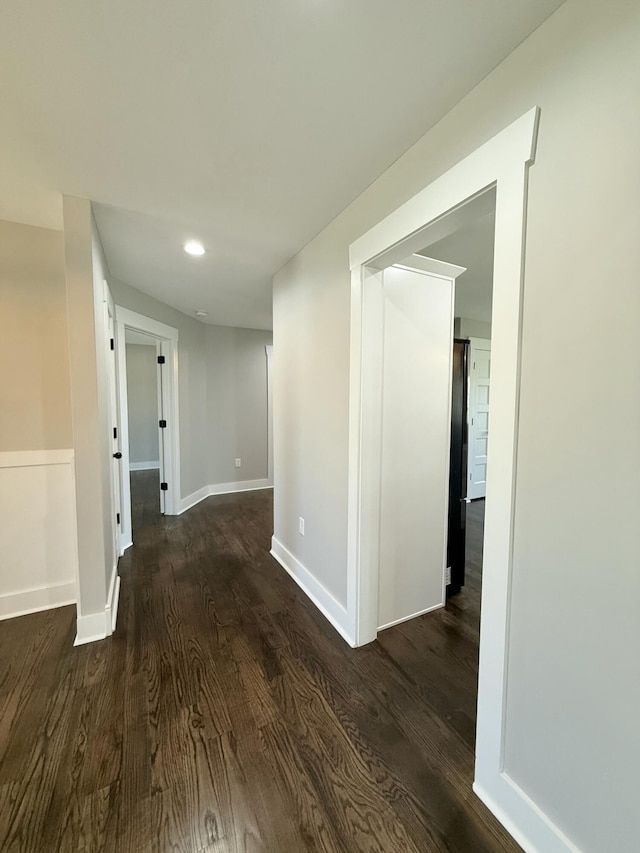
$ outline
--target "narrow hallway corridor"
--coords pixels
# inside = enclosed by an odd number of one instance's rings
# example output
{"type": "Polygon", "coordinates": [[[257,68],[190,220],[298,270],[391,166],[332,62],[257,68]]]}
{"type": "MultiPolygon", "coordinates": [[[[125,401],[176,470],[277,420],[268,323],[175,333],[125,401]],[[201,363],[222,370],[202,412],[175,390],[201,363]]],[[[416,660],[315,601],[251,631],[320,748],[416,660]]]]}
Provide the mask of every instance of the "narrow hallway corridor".
{"type": "MultiPolygon", "coordinates": [[[[330,851],[334,853],[398,853],[515,851],[519,849],[471,790],[475,720],[479,602],[479,560],[469,563],[468,586],[442,610],[381,633],[379,641],[359,650],[350,649],[268,553],[272,521],[272,491],[266,490],[209,498],[180,517],[162,517],[154,506],[156,472],[137,472],[133,478],[134,545],[120,562],[122,585],[116,634],[104,641],[73,649],[75,608],[63,608],[0,622],[0,849],[7,853],[57,851],[193,853],[330,851]]],[[[481,507],[471,507],[469,542],[481,544],[481,507]]]]}

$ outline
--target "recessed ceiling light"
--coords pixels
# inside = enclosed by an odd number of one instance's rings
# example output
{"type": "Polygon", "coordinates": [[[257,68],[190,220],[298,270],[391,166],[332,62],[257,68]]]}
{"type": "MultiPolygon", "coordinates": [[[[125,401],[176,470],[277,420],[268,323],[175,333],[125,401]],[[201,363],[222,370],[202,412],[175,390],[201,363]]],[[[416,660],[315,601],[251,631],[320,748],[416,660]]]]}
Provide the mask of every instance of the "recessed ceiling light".
{"type": "Polygon", "coordinates": [[[208,312],[207,312],[203,310],[197,310],[195,313],[196,316],[200,318],[205,318],[208,316],[208,312]]]}
{"type": "Polygon", "coordinates": [[[194,240],[190,240],[184,244],[184,251],[190,255],[199,256],[205,254],[205,250],[203,246],[200,242],[194,240]]]}

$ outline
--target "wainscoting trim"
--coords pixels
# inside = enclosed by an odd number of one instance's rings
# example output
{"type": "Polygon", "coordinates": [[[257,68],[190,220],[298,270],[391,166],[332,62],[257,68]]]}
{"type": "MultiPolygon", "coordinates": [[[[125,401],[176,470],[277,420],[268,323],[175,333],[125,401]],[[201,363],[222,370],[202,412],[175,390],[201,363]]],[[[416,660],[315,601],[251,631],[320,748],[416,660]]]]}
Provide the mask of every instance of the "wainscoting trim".
{"type": "Polygon", "coordinates": [[[77,548],[75,502],[74,453],[72,449],[0,451],[0,548],[3,571],[0,587],[0,620],[76,603],[77,599],[77,548]]]}
{"type": "Polygon", "coordinates": [[[54,450],[4,451],[0,453],[0,468],[11,468],[67,464],[71,463],[74,458],[74,453],[73,449],[58,449],[54,450]]]}

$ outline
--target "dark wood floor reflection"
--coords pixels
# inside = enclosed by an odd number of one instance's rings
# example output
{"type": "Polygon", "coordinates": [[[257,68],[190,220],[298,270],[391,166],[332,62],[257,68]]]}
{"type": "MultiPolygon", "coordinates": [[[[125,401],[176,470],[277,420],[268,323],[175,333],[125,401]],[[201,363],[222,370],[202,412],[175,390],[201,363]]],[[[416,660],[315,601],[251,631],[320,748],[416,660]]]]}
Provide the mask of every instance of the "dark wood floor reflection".
{"type": "MultiPolygon", "coordinates": [[[[152,503],[153,472],[134,476],[135,546],[121,562],[122,590],[116,635],[105,641],[74,649],[74,608],[64,608],[0,623],[0,849],[4,851],[115,851],[119,853],[232,853],[330,851],[334,853],[456,851],[512,851],[519,850],[471,791],[477,670],[479,572],[472,566],[467,588],[443,610],[384,632],[378,642],[359,650],[350,650],[268,554],[272,507],[270,491],[210,498],[179,518],[162,518],[152,503]]],[[[481,505],[470,508],[470,539],[479,542],[481,505]]]]}

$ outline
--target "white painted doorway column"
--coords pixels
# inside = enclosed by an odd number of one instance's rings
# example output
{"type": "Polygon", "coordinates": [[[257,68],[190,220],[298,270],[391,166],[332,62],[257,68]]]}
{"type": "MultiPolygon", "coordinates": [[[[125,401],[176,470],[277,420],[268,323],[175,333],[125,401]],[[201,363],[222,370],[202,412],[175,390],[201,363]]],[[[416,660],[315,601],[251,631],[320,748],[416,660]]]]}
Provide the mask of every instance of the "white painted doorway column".
{"type": "Polygon", "coordinates": [[[416,256],[402,264],[385,269],[381,278],[369,283],[366,297],[381,318],[382,326],[379,342],[381,347],[382,379],[379,403],[381,415],[380,444],[372,453],[380,457],[379,531],[377,625],[380,630],[443,606],[445,602],[445,577],[447,545],[454,296],[455,278],[465,269],[416,256]]]}

